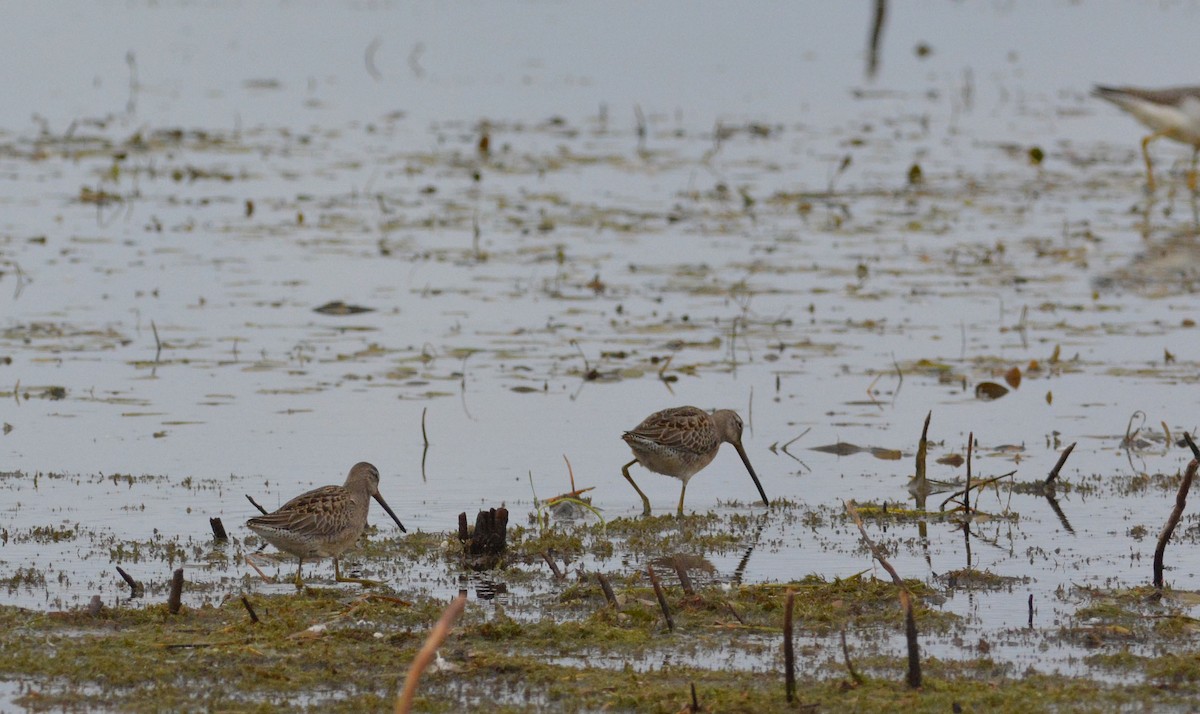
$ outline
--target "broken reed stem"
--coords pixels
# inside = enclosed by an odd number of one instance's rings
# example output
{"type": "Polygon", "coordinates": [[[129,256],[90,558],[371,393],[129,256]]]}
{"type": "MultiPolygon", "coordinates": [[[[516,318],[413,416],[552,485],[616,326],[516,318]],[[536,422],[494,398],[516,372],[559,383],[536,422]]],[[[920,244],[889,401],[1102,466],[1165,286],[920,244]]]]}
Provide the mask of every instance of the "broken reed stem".
{"type": "Polygon", "coordinates": [[[144,596],[144,585],[137,581],[119,566],[116,566],[116,569],[119,574],[131,589],[131,598],[138,598],[144,596]]]}
{"type": "Polygon", "coordinates": [[[225,541],[229,539],[224,528],[220,517],[210,517],[210,526],[213,532],[214,538],[217,541],[225,541]]]}
{"type": "Polygon", "coordinates": [[[448,606],[430,632],[408,671],[403,689],[396,701],[394,709],[395,714],[409,714],[421,674],[434,661],[437,651],[448,635],[453,624],[465,607],[466,594],[459,594],[448,606]]]}
{"type": "Polygon", "coordinates": [[[151,323],[153,334],[156,344],[155,364],[160,363],[160,358],[162,346],[155,323],[152,319],[151,323]]]}
{"type": "Polygon", "coordinates": [[[654,570],[652,565],[648,565],[648,573],[658,601],[665,618],[668,628],[673,633],[675,626],[663,588],[654,570]]]}
{"type": "Polygon", "coordinates": [[[907,590],[901,590],[900,595],[901,603],[905,611],[905,631],[907,643],[908,661],[907,684],[914,689],[921,687],[922,679],[917,632],[911,597],[907,590]]]}
{"type": "Polygon", "coordinates": [[[925,418],[916,456],[915,475],[916,486],[919,490],[926,488],[926,468],[927,446],[927,434],[931,419],[932,411],[930,410],[925,418]]]}
{"type": "Polygon", "coordinates": [[[696,689],[694,682],[690,682],[691,698],[691,711],[695,713],[701,712],[701,709],[698,700],[696,689]]]}
{"type": "Polygon", "coordinates": [[[1028,597],[1028,627],[1032,629],[1033,628],[1034,610],[1034,597],[1031,592],[1028,597]]]}
{"type": "Polygon", "coordinates": [[[783,633],[784,640],[783,644],[785,675],[786,702],[791,703],[795,700],[795,663],[793,637],[793,617],[795,593],[790,590],[787,595],[784,620],[783,633]]]}
{"type": "Polygon", "coordinates": [[[184,579],[183,573],[183,569],[179,568],[174,571],[172,578],[168,601],[168,609],[170,614],[174,615],[178,614],[181,608],[181,597],[184,579]]]}
{"type": "MultiPolygon", "coordinates": [[[[977,490],[1002,479],[1011,477],[1015,475],[1015,470],[976,483],[969,487],[977,490]]],[[[966,489],[952,493],[941,504],[938,510],[943,510],[948,503],[957,497],[965,494],[966,489]]]]}
{"type": "Polygon", "coordinates": [[[1048,486],[1052,484],[1057,478],[1061,469],[1072,452],[1078,442],[1074,442],[1063,450],[1056,464],[1049,473],[1044,483],[1048,486]]]}
{"type": "Polygon", "coordinates": [[[541,555],[543,559],[547,564],[551,570],[556,580],[561,580],[565,577],[562,572],[548,552],[543,551],[541,555]]]}
{"type": "Polygon", "coordinates": [[[1163,558],[1166,545],[1179,521],[1185,508],[1187,495],[1200,463],[1197,459],[1193,459],[1188,464],[1177,494],[1175,505],[1165,526],[1160,534],[1154,556],[1153,567],[1153,585],[1157,591],[1161,591],[1163,587],[1163,558]]]}
{"type": "Polygon", "coordinates": [[[429,446],[429,441],[427,436],[426,425],[426,419],[427,407],[424,407],[422,411],[421,425],[421,429],[423,440],[424,446],[427,447],[429,446]]]}
{"type": "Polygon", "coordinates": [[[602,573],[596,572],[596,578],[599,583],[608,604],[614,608],[618,608],[618,602],[610,583],[605,575],[602,573]]]}
{"type": "Polygon", "coordinates": [[[672,558],[672,563],[680,582],[681,587],[685,595],[690,596],[695,596],[695,590],[688,574],[687,569],[678,555],[672,558]]]}
{"type": "Polygon", "coordinates": [[[577,495],[578,491],[575,485],[573,470],[569,460],[565,454],[563,454],[564,460],[568,469],[569,478],[571,489],[572,494],[577,495]]]}
{"type": "Polygon", "coordinates": [[[852,680],[857,684],[861,685],[863,682],[863,678],[855,669],[851,660],[846,635],[846,629],[844,624],[840,630],[841,646],[845,665],[852,680]]]}
{"type": "Polygon", "coordinates": [[[264,515],[268,515],[268,511],[259,504],[248,494],[246,494],[246,497],[250,503],[264,515]]]}
{"type": "Polygon", "coordinates": [[[1200,450],[1195,443],[1189,433],[1183,432],[1183,437],[1186,443],[1192,452],[1195,460],[1200,460],[1200,450]]]}
{"type": "Polygon", "coordinates": [[[241,597],[241,601],[249,615],[252,623],[257,624],[259,623],[259,619],[246,595],[242,594],[241,597]]]}
{"type": "Polygon", "coordinates": [[[906,588],[905,584],[891,564],[890,564],[877,545],[873,543],[867,534],[861,517],[852,501],[847,501],[844,506],[858,527],[862,538],[872,555],[891,576],[895,584],[904,591],[906,588]]]}
{"type": "Polygon", "coordinates": [[[973,439],[973,431],[969,433],[966,461],[966,466],[965,487],[963,493],[963,505],[966,513],[969,517],[971,511],[970,502],[970,498],[972,471],[973,439]]]}

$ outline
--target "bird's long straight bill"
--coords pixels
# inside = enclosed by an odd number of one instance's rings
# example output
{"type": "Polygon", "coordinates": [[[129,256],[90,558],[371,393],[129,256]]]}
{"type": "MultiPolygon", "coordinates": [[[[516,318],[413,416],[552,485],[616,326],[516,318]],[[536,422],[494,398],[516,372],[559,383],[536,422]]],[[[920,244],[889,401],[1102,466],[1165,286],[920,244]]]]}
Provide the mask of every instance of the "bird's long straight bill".
{"type": "Polygon", "coordinates": [[[395,522],[401,531],[407,533],[406,529],[396,515],[380,495],[377,492],[373,497],[395,522]]]}
{"type": "Polygon", "coordinates": [[[762,499],[763,504],[769,507],[770,503],[760,482],[741,444],[735,443],[734,445],[741,459],[746,467],[758,490],[762,499]]]}

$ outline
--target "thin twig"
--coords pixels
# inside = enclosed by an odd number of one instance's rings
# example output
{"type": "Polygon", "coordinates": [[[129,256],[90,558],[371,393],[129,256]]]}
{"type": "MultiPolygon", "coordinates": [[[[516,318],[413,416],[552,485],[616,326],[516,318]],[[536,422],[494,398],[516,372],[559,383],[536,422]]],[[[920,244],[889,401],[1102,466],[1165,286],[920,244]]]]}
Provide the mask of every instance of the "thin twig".
{"type": "Polygon", "coordinates": [[[596,577],[600,585],[607,602],[614,608],[618,608],[618,602],[614,592],[606,576],[602,573],[597,572],[596,577]]]}
{"type": "MultiPolygon", "coordinates": [[[[1165,526],[1160,534],[1154,556],[1153,567],[1153,585],[1157,590],[1161,591],[1163,587],[1163,558],[1166,545],[1179,521],[1185,508],[1187,495],[1200,464],[1200,460],[1194,459],[1189,462],[1177,493],[1176,502],[1165,526]]],[[[1188,437],[1189,445],[1196,449],[1188,437]]]]}
{"type": "Polygon", "coordinates": [[[675,626],[666,598],[665,593],[652,565],[648,565],[648,573],[658,601],[670,631],[674,632],[675,626]]]}
{"type": "Polygon", "coordinates": [[[427,447],[429,446],[429,442],[426,429],[426,419],[427,407],[424,407],[422,411],[421,428],[424,446],[427,447]]]}
{"type": "Polygon", "coordinates": [[[973,431],[969,433],[966,458],[966,466],[965,487],[963,490],[963,504],[966,514],[969,516],[971,512],[969,495],[971,490],[972,464],[973,456],[973,431]]]}
{"type": "Polygon", "coordinates": [[[877,545],[871,540],[867,534],[861,517],[852,501],[848,501],[844,503],[846,509],[856,524],[864,541],[872,555],[891,576],[895,584],[902,589],[906,589],[905,584],[891,564],[887,560],[877,545]]]}
{"type": "Polygon", "coordinates": [[[900,595],[901,604],[905,611],[905,626],[908,656],[908,663],[907,682],[910,687],[915,689],[921,687],[922,679],[917,632],[911,596],[907,590],[901,590],[900,595]]]}
{"type": "Polygon", "coordinates": [[[155,323],[152,319],[151,323],[152,329],[156,344],[155,364],[157,365],[160,361],[160,357],[162,348],[162,344],[159,337],[155,323]]]}
{"type": "Polygon", "coordinates": [[[863,678],[855,669],[852,662],[847,642],[845,625],[843,625],[840,630],[841,646],[845,665],[852,680],[857,684],[861,685],[863,682],[863,678]]]}
{"type": "Polygon", "coordinates": [[[403,689],[396,702],[394,709],[395,714],[409,714],[421,674],[435,658],[438,649],[449,634],[453,624],[465,607],[466,595],[461,593],[451,602],[431,631],[409,669],[403,689]]]}
{"type": "Polygon", "coordinates": [[[255,624],[259,623],[259,619],[246,595],[242,594],[241,597],[241,601],[250,616],[251,622],[255,624]]]}
{"type": "MultiPolygon", "coordinates": [[[[975,483],[969,487],[977,490],[997,481],[1014,476],[1017,472],[1015,470],[975,483]]],[[[959,496],[964,496],[968,489],[964,489],[953,493],[941,503],[939,510],[943,510],[948,503],[959,496]]]]}
{"type": "Polygon", "coordinates": [[[263,515],[267,515],[268,511],[254,500],[249,494],[245,496],[254,507],[260,511],[263,515]]]}
{"type": "Polygon", "coordinates": [[[1050,472],[1044,483],[1048,486],[1052,484],[1058,476],[1061,469],[1072,452],[1075,447],[1077,442],[1073,442],[1062,452],[1056,464],[1050,472]]]}
{"type": "Polygon", "coordinates": [[[139,598],[143,596],[144,592],[144,585],[137,581],[124,570],[120,566],[116,566],[116,570],[123,579],[131,588],[131,598],[139,598]]]}
{"type": "Polygon", "coordinates": [[[547,564],[551,570],[556,580],[561,580],[565,577],[564,575],[549,553],[544,551],[541,555],[543,559],[547,564]]]}
{"type": "Polygon", "coordinates": [[[926,477],[927,435],[931,419],[932,412],[930,409],[925,419],[916,456],[916,462],[915,466],[916,472],[915,476],[916,486],[919,489],[924,490],[927,484],[926,477]]]}
{"type": "Polygon", "coordinates": [[[688,574],[687,569],[679,555],[675,555],[672,559],[672,564],[680,581],[681,587],[685,595],[690,596],[695,595],[695,590],[688,574]]]}

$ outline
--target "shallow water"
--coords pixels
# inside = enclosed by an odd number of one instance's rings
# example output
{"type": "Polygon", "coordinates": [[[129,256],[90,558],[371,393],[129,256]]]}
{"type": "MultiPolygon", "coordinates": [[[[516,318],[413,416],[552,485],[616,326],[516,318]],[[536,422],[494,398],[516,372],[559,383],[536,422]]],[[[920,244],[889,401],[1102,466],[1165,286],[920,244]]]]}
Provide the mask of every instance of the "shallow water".
{"type": "MultiPolygon", "coordinates": [[[[1163,442],[1195,427],[1188,391],[1197,380],[1196,215],[1180,174],[1189,152],[1164,141],[1153,148],[1162,185],[1153,203],[1144,196],[1136,122],[1086,94],[1093,82],[1175,85],[1198,9],[1157,3],[1103,9],[1066,3],[893,7],[878,78],[864,78],[867,5],[777,6],[695,12],[685,5],[457,5],[181,3],[82,8],[70,18],[29,3],[0,33],[18,63],[0,119],[0,171],[7,176],[0,230],[0,409],[4,540],[0,555],[4,602],[51,609],[124,596],[112,566],[123,563],[149,582],[185,562],[192,581],[258,588],[236,555],[212,557],[207,518],[219,516],[238,540],[253,497],[269,509],[315,485],[339,482],[358,459],[380,466],[383,493],[410,530],[453,531],[458,513],[506,503],[518,520],[541,498],[569,490],[565,457],[606,518],[637,515],[640,506],[618,470],[631,457],[618,435],[655,410],[676,404],[736,408],[747,421],[746,447],[769,495],[837,514],[844,499],[902,503],[923,416],[932,409],[931,458],[964,451],[969,432],[977,437],[975,475],[1043,479],[1065,444],[1079,442],[1061,477],[1079,489],[1059,499],[1071,531],[1042,497],[988,493],[979,508],[1016,516],[977,524],[969,564],[963,535],[949,523],[872,529],[904,576],[930,579],[967,566],[1029,580],[1002,592],[950,592],[945,605],[983,635],[1024,627],[1031,593],[1043,627],[1067,622],[1079,601],[1062,587],[1121,588],[1148,582],[1154,539],[1172,504],[1173,487],[1132,488],[1139,474],[1176,473],[1189,455],[1163,442]],[[978,382],[999,382],[1012,366],[1025,374],[1020,386],[994,402],[975,398],[978,382]],[[812,451],[837,442],[904,451],[900,461],[812,451]],[[1129,421],[1140,410],[1145,444],[1122,448],[1129,421]],[[374,310],[343,316],[313,312],[333,300],[374,310]],[[1133,49],[1129,35],[1157,38],[1133,49]]],[[[873,566],[854,529],[830,520],[823,529],[768,524],[750,552],[707,554],[720,578],[754,582],[851,575],[873,566]]],[[[689,509],[756,512],[753,487],[731,449],[688,486],[689,509]]],[[[1173,588],[1200,589],[1187,555],[1198,521],[1186,513],[1167,559],[1173,588]]],[[[993,658],[1075,671],[1077,650],[1022,653],[1021,646],[993,649],[993,658]]],[[[396,569],[391,585],[450,592],[458,583],[442,571],[396,569]]],[[[659,510],[674,508],[678,483],[642,472],[639,482],[659,510]]],[[[960,478],[962,469],[936,465],[932,478],[960,478]]]]}

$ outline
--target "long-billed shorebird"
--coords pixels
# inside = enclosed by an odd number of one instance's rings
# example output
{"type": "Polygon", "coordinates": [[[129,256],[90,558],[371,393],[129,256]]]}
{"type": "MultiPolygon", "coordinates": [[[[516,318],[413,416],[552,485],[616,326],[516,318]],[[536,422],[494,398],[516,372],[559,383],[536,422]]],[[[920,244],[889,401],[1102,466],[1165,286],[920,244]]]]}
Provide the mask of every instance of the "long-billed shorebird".
{"type": "Polygon", "coordinates": [[[1193,146],[1192,166],[1188,176],[1188,185],[1194,192],[1197,187],[1196,165],[1200,150],[1200,86],[1178,87],[1159,89],[1095,86],[1093,95],[1111,102],[1133,116],[1153,132],[1142,139],[1142,151],[1147,173],[1147,186],[1152,192],[1155,186],[1148,146],[1150,142],[1160,137],[1164,137],[1193,146]]]}
{"type": "Polygon", "coordinates": [[[378,489],[380,477],[378,469],[370,463],[360,462],[352,467],[343,486],[330,485],[311,490],[290,500],[274,512],[249,519],[245,524],[261,537],[281,550],[298,557],[299,564],[296,576],[296,588],[304,587],[301,574],[303,560],[331,557],[334,563],[336,581],[341,582],[354,582],[366,585],[379,584],[374,581],[344,577],[340,573],[339,556],[358,540],[366,524],[370,498],[374,497],[402,531],[406,530],[396,515],[384,500],[378,489]]]}
{"type": "Polygon", "coordinates": [[[710,413],[696,407],[686,406],[655,412],[632,430],[625,432],[622,438],[632,449],[635,459],[622,467],[623,474],[643,500],[644,515],[651,515],[650,501],[630,476],[629,467],[637,463],[653,472],[677,478],[683,482],[678,507],[678,516],[683,514],[684,497],[689,479],[712,462],[724,441],[734,446],[758,489],[764,505],[769,505],[768,499],[742,445],[743,422],[733,410],[720,410],[710,413]]]}

